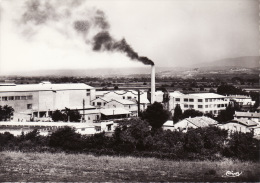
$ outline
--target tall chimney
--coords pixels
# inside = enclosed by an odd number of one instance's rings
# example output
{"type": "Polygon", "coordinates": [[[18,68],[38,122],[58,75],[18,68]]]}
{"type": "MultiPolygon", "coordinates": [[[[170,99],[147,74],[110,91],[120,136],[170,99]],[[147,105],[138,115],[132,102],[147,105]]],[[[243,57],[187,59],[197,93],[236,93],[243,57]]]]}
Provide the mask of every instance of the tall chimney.
{"type": "Polygon", "coordinates": [[[155,101],[155,65],[151,65],[151,103],[152,105],[155,101]]]}

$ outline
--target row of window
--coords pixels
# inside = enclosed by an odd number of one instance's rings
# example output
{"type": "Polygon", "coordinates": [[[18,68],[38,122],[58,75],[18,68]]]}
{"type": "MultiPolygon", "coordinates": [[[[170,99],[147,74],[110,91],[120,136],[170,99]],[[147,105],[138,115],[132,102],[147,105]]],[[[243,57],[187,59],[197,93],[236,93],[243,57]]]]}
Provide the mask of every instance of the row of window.
{"type": "MultiPolygon", "coordinates": [[[[227,104],[215,104],[213,105],[205,105],[205,108],[209,108],[216,107],[220,108],[223,107],[227,107],[227,104]]],[[[192,105],[184,104],[184,108],[194,108],[194,105],[192,105]]],[[[197,107],[202,109],[203,107],[203,105],[197,105],[199,106],[197,107]]]]}
{"type": "MultiPolygon", "coordinates": [[[[219,99],[205,99],[205,102],[209,102],[220,101],[225,101],[225,99],[223,98],[219,99]]],[[[184,98],[184,100],[183,98],[184,102],[194,102],[194,99],[192,98],[184,98]]],[[[180,98],[175,98],[176,103],[177,102],[180,102],[180,98]]],[[[197,99],[198,102],[203,102],[203,99],[197,99]]]]}
{"type": "MultiPolygon", "coordinates": [[[[133,98],[131,96],[127,96],[127,99],[130,100],[133,98]]],[[[126,99],[126,97],[124,96],[121,98],[126,99]]],[[[135,97],[134,97],[135,99],[137,98],[135,97]]]]}
{"type": "Polygon", "coordinates": [[[1,101],[6,101],[21,100],[32,100],[33,98],[33,96],[31,95],[27,95],[29,96],[6,96],[0,97],[0,101],[3,100],[1,101]]]}
{"type": "MultiPolygon", "coordinates": [[[[101,102],[97,102],[96,104],[97,106],[101,106],[103,104],[101,102]]],[[[95,102],[92,102],[92,105],[95,106],[95,102]]],[[[103,103],[104,107],[106,103],[103,103]]]]}

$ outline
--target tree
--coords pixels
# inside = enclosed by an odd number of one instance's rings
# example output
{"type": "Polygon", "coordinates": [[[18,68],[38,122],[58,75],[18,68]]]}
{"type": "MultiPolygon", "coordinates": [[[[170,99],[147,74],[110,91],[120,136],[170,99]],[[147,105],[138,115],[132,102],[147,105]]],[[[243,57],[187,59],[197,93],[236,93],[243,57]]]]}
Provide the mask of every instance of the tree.
{"type": "Polygon", "coordinates": [[[117,127],[113,136],[115,148],[118,151],[132,151],[136,149],[139,150],[144,150],[147,146],[149,143],[147,139],[151,135],[149,126],[148,122],[142,120],[137,118],[134,118],[129,120],[121,122],[117,127]]]}
{"type": "Polygon", "coordinates": [[[235,109],[229,102],[229,105],[227,106],[225,110],[221,111],[220,112],[217,118],[219,122],[226,122],[233,119],[235,117],[233,117],[235,113],[235,109]]]}
{"type": "Polygon", "coordinates": [[[75,122],[80,122],[81,118],[81,116],[78,110],[74,110],[72,111],[73,110],[69,111],[67,115],[70,117],[70,121],[75,122]]]}
{"type": "Polygon", "coordinates": [[[179,104],[177,104],[174,110],[173,122],[175,123],[179,121],[183,113],[182,114],[182,110],[179,104]]]}
{"type": "Polygon", "coordinates": [[[65,121],[80,122],[81,116],[79,112],[77,111],[79,110],[71,110],[68,108],[66,108],[64,113],[65,115],[65,121]]]}
{"type": "Polygon", "coordinates": [[[151,125],[153,130],[155,130],[161,128],[163,124],[167,121],[170,115],[170,113],[166,110],[163,109],[163,105],[157,102],[154,102],[154,103],[147,107],[147,108],[143,113],[142,118],[148,122],[151,125]]]}
{"type": "Polygon", "coordinates": [[[234,87],[236,86],[231,85],[224,84],[220,85],[217,89],[217,93],[221,95],[233,95],[240,94],[244,94],[246,93],[241,90],[241,89],[234,87]]]}
{"type": "Polygon", "coordinates": [[[49,145],[52,147],[59,147],[65,150],[78,150],[82,149],[82,146],[81,135],[75,132],[75,129],[67,126],[66,126],[63,128],[59,129],[55,132],[51,134],[49,141],[49,145]]]}
{"type": "Polygon", "coordinates": [[[201,116],[204,114],[201,112],[193,109],[189,109],[185,111],[184,112],[181,117],[181,119],[189,118],[190,117],[194,117],[201,116]]]}
{"type": "Polygon", "coordinates": [[[53,112],[52,116],[52,120],[56,122],[59,121],[65,121],[65,117],[67,117],[59,110],[57,110],[53,112]]]}
{"type": "Polygon", "coordinates": [[[3,121],[10,120],[10,119],[13,115],[14,110],[11,106],[5,105],[6,106],[1,107],[3,106],[0,106],[0,121],[3,121]]]}

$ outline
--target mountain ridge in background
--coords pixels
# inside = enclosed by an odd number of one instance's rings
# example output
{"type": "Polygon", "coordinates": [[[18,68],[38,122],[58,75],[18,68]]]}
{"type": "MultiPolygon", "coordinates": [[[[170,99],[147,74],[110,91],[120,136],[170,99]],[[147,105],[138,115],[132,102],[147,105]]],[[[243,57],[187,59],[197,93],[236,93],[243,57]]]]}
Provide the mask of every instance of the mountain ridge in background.
{"type": "MultiPolygon", "coordinates": [[[[82,69],[72,70],[68,69],[52,70],[47,70],[19,72],[13,73],[7,75],[26,76],[69,76],[82,77],[91,76],[95,77],[104,76],[109,76],[113,77],[117,76],[138,75],[148,75],[151,71],[151,66],[146,67],[128,68],[109,68],[87,69],[82,69]]],[[[162,67],[156,66],[156,73],[158,74],[167,72],[172,73],[177,73],[189,70],[196,68],[199,68],[199,70],[209,71],[220,70],[228,70],[231,68],[251,68],[249,69],[259,68],[260,66],[259,62],[260,58],[259,56],[243,56],[245,57],[229,58],[218,60],[211,62],[199,63],[190,65],[186,67],[162,67]]]]}
{"type": "Polygon", "coordinates": [[[214,69],[216,68],[220,69],[224,69],[228,67],[246,68],[255,68],[260,67],[260,62],[259,64],[260,58],[260,56],[242,56],[244,57],[229,58],[218,60],[212,62],[208,62],[196,64],[191,65],[192,67],[196,67],[200,68],[200,67],[205,68],[207,68],[205,67],[214,69]]]}

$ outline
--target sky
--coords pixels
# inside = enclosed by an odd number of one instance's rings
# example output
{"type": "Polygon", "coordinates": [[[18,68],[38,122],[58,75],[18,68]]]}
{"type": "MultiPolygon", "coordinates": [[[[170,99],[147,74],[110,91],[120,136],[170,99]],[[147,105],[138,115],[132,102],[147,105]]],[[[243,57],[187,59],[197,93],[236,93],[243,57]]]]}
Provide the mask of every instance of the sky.
{"type": "Polygon", "coordinates": [[[41,70],[105,68],[119,68],[149,67],[141,62],[149,60],[148,65],[153,61],[156,66],[165,67],[180,67],[193,64],[243,56],[259,56],[259,2],[255,0],[102,0],[0,0],[0,74],[7,74],[24,71],[25,72],[41,70]]]}

